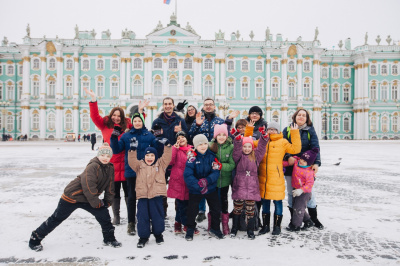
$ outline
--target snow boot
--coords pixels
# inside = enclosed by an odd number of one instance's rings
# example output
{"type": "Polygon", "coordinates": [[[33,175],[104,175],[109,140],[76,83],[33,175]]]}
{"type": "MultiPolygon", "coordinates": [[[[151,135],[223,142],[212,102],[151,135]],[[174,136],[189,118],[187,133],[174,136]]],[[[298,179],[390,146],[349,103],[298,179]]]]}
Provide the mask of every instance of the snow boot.
{"type": "Polygon", "coordinates": [[[211,228],[209,231],[209,235],[210,235],[218,239],[224,239],[225,237],[225,236],[221,231],[220,229],[216,230],[215,230],[211,228]]]}
{"type": "Polygon", "coordinates": [[[182,232],[182,224],[177,222],[178,221],[175,221],[174,228],[174,233],[177,234],[181,234],[182,232]]]}
{"type": "Polygon", "coordinates": [[[286,229],[287,230],[291,232],[297,232],[301,230],[301,228],[299,227],[294,226],[291,222],[286,229]]]}
{"type": "Polygon", "coordinates": [[[187,228],[187,229],[186,233],[185,238],[187,241],[191,241],[193,240],[193,236],[195,229],[191,228],[187,228]]]}
{"type": "Polygon", "coordinates": [[[247,229],[247,233],[248,239],[253,240],[255,239],[254,229],[255,225],[255,221],[256,217],[251,217],[253,218],[248,219],[247,229]]]}
{"type": "Polygon", "coordinates": [[[156,242],[159,246],[160,245],[164,243],[164,239],[162,234],[158,235],[155,235],[156,242]]]}
{"type": "Polygon", "coordinates": [[[313,226],[314,226],[314,224],[312,220],[310,219],[305,221],[304,222],[304,226],[300,229],[303,231],[305,231],[313,226]]]}
{"type": "Polygon", "coordinates": [[[262,219],[263,223],[262,224],[262,228],[259,232],[258,235],[262,235],[267,233],[270,232],[270,213],[263,213],[262,215],[262,219]]]}
{"type": "Polygon", "coordinates": [[[229,227],[228,223],[229,221],[229,213],[223,213],[221,214],[222,218],[222,227],[223,231],[222,229],[224,235],[228,235],[230,230],[229,227]]]}
{"type": "Polygon", "coordinates": [[[205,213],[201,212],[199,212],[197,217],[196,220],[199,224],[200,223],[206,219],[205,213]]]}
{"type": "Polygon", "coordinates": [[[273,228],[272,235],[279,235],[281,232],[281,224],[283,216],[284,215],[278,215],[274,214],[274,224],[273,228]]]}
{"type": "Polygon", "coordinates": [[[42,242],[43,238],[39,236],[36,232],[37,231],[33,231],[30,238],[29,243],[29,247],[33,250],[37,252],[41,251],[43,250],[43,246],[41,244],[41,240],[42,242]]]}
{"type": "Polygon", "coordinates": [[[235,238],[239,229],[240,216],[242,215],[238,214],[240,215],[234,214],[233,213],[232,223],[232,227],[230,235],[231,238],[235,238]]]}
{"type": "Polygon", "coordinates": [[[113,217],[114,215],[112,223],[113,225],[117,225],[120,224],[120,206],[121,198],[114,198],[113,205],[112,203],[113,217]]]}
{"type": "Polygon", "coordinates": [[[104,245],[111,246],[115,248],[121,247],[123,245],[115,239],[114,230],[114,229],[109,230],[111,231],[105,232],[103,230],[103,241],[104,245]]]}
{"type": "Polygon", "coordinates": [[[142,248],[148,243],[149,239],[147,238],[139,238],[138,245],[137,243],[137,248],[142,248]]]}
{"type": "Polygon", "coordinates": [[[128,224],[127,231],[128,235],[136,235],[135,222],[129,222],[128,224]]]}
{"type": "Polygon", "coordinates": [[[318,219],[317,216],[317,205],[316,208],[308,208],[309,216],[310,214],[311,219],[315,226],[316,227],[321,230],[325,228],[324,227],[318,219]]]}
{"type": "Polygon", "coordinates": [[[293,228],[292,222],[291,222],[293,215],[293,208],[288,206],[288,207],[290,214],[290,218],[291,216],[290,221],[290,222],[287,227],[286,229],[290,230],[287,228],[293,228]]]}
{"type": "MultiPolygon", "coordinates": [[[[199,235],[200,233],[200,232],[196,227],[194,230],[194,235],[199,235]]],[[[187,230],[187,226],[184,226],[183,230],[186,234],[187,230]]]]}
{"type": "Polygon", "coordinates": [[[208,222],[208,227],[207,231],[210,231],[211,227],[211,214],[209,213],[207,214],[208,222]]]}

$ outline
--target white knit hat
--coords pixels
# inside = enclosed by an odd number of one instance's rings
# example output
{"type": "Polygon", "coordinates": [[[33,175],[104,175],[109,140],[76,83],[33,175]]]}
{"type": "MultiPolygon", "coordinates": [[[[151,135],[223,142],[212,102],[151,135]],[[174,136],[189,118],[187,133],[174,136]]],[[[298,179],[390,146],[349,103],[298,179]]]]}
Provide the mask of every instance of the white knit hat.
{"type": "Polygon", "coordinates": [[[207,143],[208,145],[208,141],[207,137],[203,134],[199,134],[197,135],[193,138],[193,140],[194,148],[196,149],[198,145],[200,145],[204,143],[207,143]]]}

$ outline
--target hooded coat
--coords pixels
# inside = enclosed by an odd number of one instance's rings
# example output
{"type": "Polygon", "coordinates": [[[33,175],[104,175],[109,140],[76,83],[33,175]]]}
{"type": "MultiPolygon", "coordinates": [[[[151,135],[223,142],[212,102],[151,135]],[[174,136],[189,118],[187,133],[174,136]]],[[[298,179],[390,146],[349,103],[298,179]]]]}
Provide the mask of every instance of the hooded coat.
{"type": "Polygon", "coordinates": [[[217,182],[217,187],[220,188],[229,186],[232,182],[232,172],[236,166],[235,162],[233,159],[233,151],[234,147],[232,143],[232,140],[229,136],[226,141],[221,146],[214,138],[209,144],[210,150],[215,153],[218,160],[222,165],[222,167],[220,171],[220,175],[217,182]]]}
{"type": "Polygon", "coordinates": [[[173,146],[172,149],[172,158],[170,164],[172,167],[169,181],[168,186],[167,196],[170,198],[175,198],[181,200],[189,200],[189,190],[184,180],[184,171],[186,166],[187,158],[187,150],[193,147],[189,145],[186,147],[181,147],[177,148],[173,146]]]}

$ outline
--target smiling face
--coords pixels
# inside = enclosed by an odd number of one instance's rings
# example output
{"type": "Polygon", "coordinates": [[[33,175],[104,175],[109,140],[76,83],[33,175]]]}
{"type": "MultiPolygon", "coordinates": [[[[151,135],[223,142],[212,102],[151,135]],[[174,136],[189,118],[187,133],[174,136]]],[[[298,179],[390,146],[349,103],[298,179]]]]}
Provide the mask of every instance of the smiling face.
{"type": "Polygon", "coordinates": [[[196,109],[192,106],[189,106],[187,110],[187,113],[189,117],[194,117],[196,113],[196,109]]]}
{"type": "Polygon", "coordinates": [[[114,124],[120,124],[121,120],[121,115],[119,110],[115,110],[111,117],[111,121],[112,120],[114,124]]]}
{"type": "Polygon", "coordinates": [[[163,104],[163,108],[164,112],[168,115],[171,115],[174,109],[174,104],[172,99],[167,99],[169,98],[165,99],[164,98],[163,104]]]}
{"type": "Polygon", "coordinates": [[[244,144],[242,149],[243,153],[247,155],[251,153],[253,149],[252,150],[252,145],[250,143],[246,143],[244,144]]]}
{"type": "Polygon", "coordinates": [[[204,105],[203,110],[208,113],[211,113],[215,111],[215,105],[213,100],[206,100],[204,103],[204,105]]]}
{"type": "Polygon", "coordinates": [[[155,159],[155,154],[151,153],[149,153],[145,155],[145,163],[148,165],[152,165],[154,163],[155,159]]]}
{"type": "Polygon", "coordinates": [[[182,147],[187,146],[187,139],[183,136],[179,136],[178,135],[177,142],[181,148],[182,147]]]}
{"type": "Polygon", "coordinates": [[[259,121],[261,117],[259,113],[257,112],[254,112],[250,113],[250,119],[251,121],[255,121],[255,122],[259,121]]]}
{"type": "Polygon", "coordinates": [[[203,143],[199,145],[196,147],[196,149],[199,153],[203,154],[207,151],[208,147],[208,143],[203,143]]]}
{"type": "Polygon", "coordinates": [[[299,165],[303,166],[307,166],[307,162],[305,160],[301,159],[299,161],[299,165]]]}
{"type": "Polygon", "coordinates": [[[216,137],[216,141],[217,139],[218,144],[222,144],[226,142],[227,138],[227,136],[223,133],[218,134],[216,137]]]}
{"type": "Polygon", "coordinates": [[[112,157],[108,154],[103,154],[99,156],[98,157],[98,158],[102,164],[108,164],[110,162],[111,158],[112,157]]]}
{"type": "Polygon", "coordinates": [[[143,122],[140,117],[135,117],[133,120],[133,125],[135,129],[141,129],[143,126],[143,122]]]}
{"type": "Polygon", "coordinates": [[[299,127],[300,126],[304,125],[307,121],[307,114],[305,110],[301,110],[297,113],[296,118],[296,123],[299,127]]]}

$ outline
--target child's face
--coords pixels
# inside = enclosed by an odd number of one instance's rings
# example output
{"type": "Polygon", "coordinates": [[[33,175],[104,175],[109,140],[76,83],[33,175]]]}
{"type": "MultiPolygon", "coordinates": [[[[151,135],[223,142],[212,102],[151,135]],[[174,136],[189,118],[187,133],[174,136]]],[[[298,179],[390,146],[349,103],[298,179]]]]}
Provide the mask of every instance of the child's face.
{"type": "Polygon", "coordinates": [[[299,165],[303,166],[307,166],[307,162],[305,160],[301,159],[299,161],[299,165]]]}
{"type": "Polygon", "coordinates": [[[177,143],[180,145],[178,146],[184,147],[182,146],[187,146],[187,139],[183,136],[178,136],[177,141],[177,143]]]}
{"type": "Polygon", "coordinates": [[[152,165],[154,163],[155,159],[155,154],[151,153],[149,153],[145,155],[145,163],[148,165],[152,165]]]}
{"type": "Polygon", "coordinates": [[[220,134],[216,136],[216,141],[217,139],[218,144],[222,144],[225,143],[226,139],[227,141],[227,137],[224,133],[220,133],[220,134]]]}
{"type": "Polygon", "coordinates": [[[247,155],[251,153],[252,151],[252,145],[249,143],[245,143],[243,146],[242,151],[243,149],[243,153],[247,155]]]}
{"type": "Polygon", "coordinates": [[[242,125],[240,125],[236,128],[240,133],[240,134],[244,135],[245,133],[245,129],[246,127],[242,125]]]}
{"type": "Polygon", "coordinates": [[[143,127],[143,123],[140,117],[135,117],[133,120],[133,125],[135,129],[141,129],[143,127]]]}
{"type": "Polygon", "coordinates": [[[205,143],[198,145],[196,149],[199,153],[203,154],[207,151],[208,147],[208,143],[205,143]]]}
{"type": "Polygon", "coordinates": [[[99,156],[98,157],[98,158],[102,164],[108,164],[110,162],[111,158],[112,157],[108,154],[103,154],[99,156]]]}
{"type": "Polygon", "coordinates": [[[270,134],[277,134],[278,132],[278,130],[274,128],[269,128],[268,130],[267,128],[267,133],[270,134]]]}

